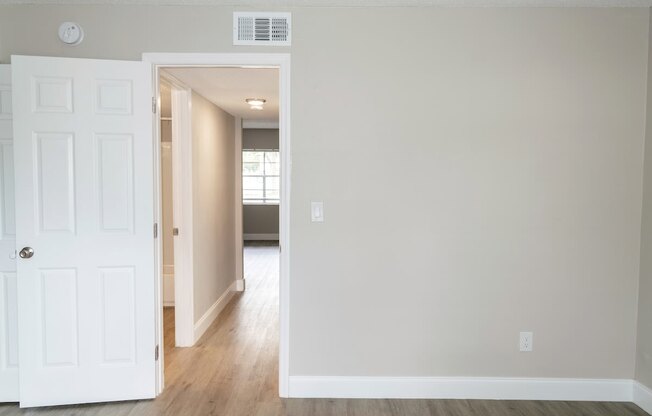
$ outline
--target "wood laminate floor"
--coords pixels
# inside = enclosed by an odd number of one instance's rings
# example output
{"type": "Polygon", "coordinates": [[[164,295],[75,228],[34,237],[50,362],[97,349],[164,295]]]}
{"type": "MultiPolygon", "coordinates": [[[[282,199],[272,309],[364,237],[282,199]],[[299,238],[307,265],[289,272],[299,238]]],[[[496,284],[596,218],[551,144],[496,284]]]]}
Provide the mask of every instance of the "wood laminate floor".
{"type": "Polygon", "coordinates": [[[165,310],[165,355],[166,389],[160,397],[154,400],[23,410],[14,405],[0,405],[0,416],[28,415],[105,416],[165,415],[186,416],[322,416],[415,416],[419,415],[486,416],[641,416],[648,415],[635,405],[627,403],[459,400],[370,400],[282,399],[278,397],[278,246],[261,243],[245,247],[246,292],[235,296],[194,348],[174,348],[174,310],[165,310]]]}

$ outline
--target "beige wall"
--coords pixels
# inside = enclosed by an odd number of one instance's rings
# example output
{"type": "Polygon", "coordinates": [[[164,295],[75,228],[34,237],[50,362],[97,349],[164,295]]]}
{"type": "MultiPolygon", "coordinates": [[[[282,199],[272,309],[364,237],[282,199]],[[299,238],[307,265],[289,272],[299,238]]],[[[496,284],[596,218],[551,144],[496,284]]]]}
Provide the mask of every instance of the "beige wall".
{"type": "Polygon", "coordinates": [[[133,59],[148,51],[200,52],[292,52],[291,346],[290,369],[291,375],[426,376],[500,376],[632,378],[634,369],[648,41],[648,9],[532,8],[293,8],[293,47],[285,48],[232,47],[232,8],[119,6],[1,6],[0,11],[0,60],[7,62],[11,53],[133,59]],[[87,32],[83,45],[67,48],[56,40],[57,25],[66,20],[78,21],[87,32]],[[525,355],[517,351],[519,330],[534,330],[534,352],[525,355]],[[309,218],[310,200],[324,200],[326,223],[312,224],[309,218]]]}
{"type": "Polygon", "coordinates": [[[235,266],[235,165],[234,161],[235,145],[235,119],[200,95],[192,92],[192,108],[193,212],[194,320],[198,321],[236,279],[235,266]]]}
{"type": "Polygon", "coordinates": [[[652,389],[652,32],[651,37],[648,67],[648,83],[647,120],[645,154],[644,184],[643,197],[643,208],[641,236],[640,274],[639,291],[637,348],[636,363],[636,379],[652,389]]]}

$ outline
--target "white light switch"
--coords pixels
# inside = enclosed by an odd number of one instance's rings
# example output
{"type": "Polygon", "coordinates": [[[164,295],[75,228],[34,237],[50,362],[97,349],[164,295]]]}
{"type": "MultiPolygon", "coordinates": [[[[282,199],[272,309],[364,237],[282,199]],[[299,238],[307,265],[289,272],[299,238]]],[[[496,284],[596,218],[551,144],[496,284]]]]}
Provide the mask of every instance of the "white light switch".
{"type": "Polygon", "coordinates": [[[311,218],[312,222],[323,222],[324,220],[323,202],[319,201],[320,202],[311,202],[311,218]]]}

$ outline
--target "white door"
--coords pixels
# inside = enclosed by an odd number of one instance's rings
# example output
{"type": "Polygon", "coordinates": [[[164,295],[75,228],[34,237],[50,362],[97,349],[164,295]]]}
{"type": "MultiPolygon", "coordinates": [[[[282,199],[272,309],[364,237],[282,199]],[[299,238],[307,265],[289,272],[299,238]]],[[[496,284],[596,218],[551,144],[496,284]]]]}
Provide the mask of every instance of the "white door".
{"type": "Polygon", "coordinates": [[[15,246],[14,185],[13,160],[13,142],[11,92],[11,78],[10,65],[0,65],[0,402],[14,402],[19,400],[18,375],[18,332],[15,246]]]}
{"type": "Polygon", "coordinates": [[[17,249],[20,255],[17,264],[20,401],[22,407],[149,398],[155,397],[155,311],[153,167],[151,68],[140,62],[12,56],[17,249]],[[34,249],[32,258],[21,258],[29,255],[28,248],[34,249]]]}

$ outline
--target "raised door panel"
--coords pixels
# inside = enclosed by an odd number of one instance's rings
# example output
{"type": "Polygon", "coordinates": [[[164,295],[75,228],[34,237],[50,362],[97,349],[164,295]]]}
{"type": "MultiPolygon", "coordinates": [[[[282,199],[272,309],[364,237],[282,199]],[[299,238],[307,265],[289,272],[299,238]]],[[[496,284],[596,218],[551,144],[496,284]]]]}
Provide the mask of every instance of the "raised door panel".
{"type": "Polygon", "coordinates": [[[132,232],[134,216],[133,153],[133,136],[126,134],[99,134],[96,136],[98,179],[97,188],[99,192],[100,206],[99,214],[101,230],[108,232],[132,232]]]}
{"type": "Polygon", "coordinates": [[[128,115],[132,114],[133,99],[132,82],[129,80],[96,80],[96,112],[99,114],[117,114],[128,115]]]}
{"type": "Polygon", "coordinates": [[[73,113],[73,82],[72,78],[58,77],[33,77],[33,86],[32,91],[33,95],[32,106],[33,112],[38,113],[73,113]]]}
{"type": "Polygon", "coordinates": [[[39,231],[43,233],[54,232],[66,232],[75,233],[75,195],[74,172],[74,145],[72,133],[38,133],[34,133],[35,145],[38,161],[37,167],[38,171],[37,182],[35,186],[37,193],[37,203],[39,231]]]}
{"type": "Polygon", "coordinates": [[[135,287],[135,269],[130,267],[122,267],[118,268],[100,268],[101,283],[102,323],[102,363],[106,365],[125,365],[134,364],[136,360],[135,353],[136,327],[134,297],[135,287]]]}
{"type": "Polygon", "coordinates": [[[43,366],[76,366],[78,362],[78,325],[77,272],[73,269],[41,270],[41,311],[43,318],[42,326],[43,360],[43,366]]]}

